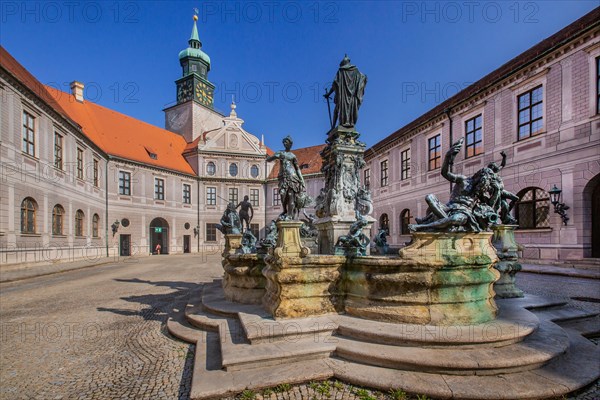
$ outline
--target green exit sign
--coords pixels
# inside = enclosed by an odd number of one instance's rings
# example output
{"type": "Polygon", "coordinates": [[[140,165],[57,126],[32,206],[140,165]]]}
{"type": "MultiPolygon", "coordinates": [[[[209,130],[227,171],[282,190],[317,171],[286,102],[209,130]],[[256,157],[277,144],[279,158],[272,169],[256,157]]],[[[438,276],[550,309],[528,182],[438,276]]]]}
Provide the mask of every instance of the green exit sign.
{"type": "Polygon", "coordinates": [[[154,229],[156,234],[157,233],[162,233],[162,229],[164,228],[160,227],[156,227],[154,229]]]}

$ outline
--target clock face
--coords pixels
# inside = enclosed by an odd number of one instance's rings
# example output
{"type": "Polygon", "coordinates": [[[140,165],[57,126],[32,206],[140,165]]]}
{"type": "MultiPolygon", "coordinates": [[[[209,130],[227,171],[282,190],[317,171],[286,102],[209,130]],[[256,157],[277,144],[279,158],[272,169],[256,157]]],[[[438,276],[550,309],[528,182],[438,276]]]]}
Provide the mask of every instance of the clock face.
{"type": "Polygon", "coordinates": [[[193,94],[192,81],[188,80],[183,82],[179,84],[177,95],[177,99],[178,103],[180,103],[191,100],[193,94]]]}
{"type": "Polygon", "coordinates": [[[196,85],[196,98],[203,104],[208,105],[212,105],[213,103],[213,89],[209,86],[206,84],[202,82],[198,82],[196,85]]]}

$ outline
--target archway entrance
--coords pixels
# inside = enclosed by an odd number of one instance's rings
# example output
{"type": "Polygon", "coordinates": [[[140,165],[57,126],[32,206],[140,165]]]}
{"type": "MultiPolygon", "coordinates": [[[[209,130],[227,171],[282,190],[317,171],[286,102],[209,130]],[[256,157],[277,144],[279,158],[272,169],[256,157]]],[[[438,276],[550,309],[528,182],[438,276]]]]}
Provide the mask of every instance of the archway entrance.
{"type": "Polygon", "coordinates": [[[150,254],[158,254],[157,249],[157,245],[160,245],[160,254],[169,254],[168,242],[169,244],[169,226],[166,220],[159,217],[152,220],[150,224],[149,232],[150,244],[150,254]]]}
{"type": "Polygon", "coordinates": [[[592,214],[592,258],[600,258],[600,180],[598,178],[592,193],[592,214]]]}

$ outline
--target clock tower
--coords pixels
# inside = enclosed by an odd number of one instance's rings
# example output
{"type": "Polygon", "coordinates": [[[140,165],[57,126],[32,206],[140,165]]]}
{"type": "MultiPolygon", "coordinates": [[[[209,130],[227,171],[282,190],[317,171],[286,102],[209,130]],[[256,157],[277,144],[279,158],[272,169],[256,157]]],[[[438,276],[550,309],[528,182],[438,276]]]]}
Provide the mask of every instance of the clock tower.
{"type": "Polygon", "coordinates": [[[185,103],[191,100],[211,109],[213,108],[214,85],[208,81],[208,73],[210,70],[210,58],[206,53],[201,50],[202,44],[199,38],[196,24],[198,17],[194,14],[194,23],[191,36],[188,42],[190,46],[179,53],[179,59],[183,72],[183,76],[176,81],[177,93],[177,104],[185,103]]]}
{"type": "Polygon", "coordinates": [[[188,42],[188,47],[179,53],[179,61],[182,68],[182,77],[176,80],[176,103],[164,109],[165,115],[165,129],[183,135],[187,142],[191,142],[198,138],[203,132],[223,126],[224,115],[214,109],[214,91],[215,87],[208,79],[211,63],[210,57],[202,50],[202,44],[199,39],[197,25],[198,16],[194,16],[194,21],[191,36],[188,42]]]}

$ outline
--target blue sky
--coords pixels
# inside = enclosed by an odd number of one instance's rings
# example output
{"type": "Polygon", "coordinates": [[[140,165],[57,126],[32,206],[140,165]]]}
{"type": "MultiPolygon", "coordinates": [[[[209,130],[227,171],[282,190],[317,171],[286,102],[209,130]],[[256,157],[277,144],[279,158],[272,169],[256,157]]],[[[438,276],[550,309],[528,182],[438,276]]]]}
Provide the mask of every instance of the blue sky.
{"type": "Polygon", "coordinates": [[[367,145],[374,144],[463,88],[598,6],[598,1],[447,1],[441,2],[403,1],[298,1],[282,2],[263,0],[239,2],[209,1],[161,2],[157,1],[41,2],[4,1],[0,3],[0,43],[20,62],[42,82],[68,91],[68,83],[75,79],[86,83],[86,97],[115,110],[159,126],[164,127],[163,108],[175,101],[175,80],[182,76],[177,53],[187,46],[195,7],[199,12],[198,28],[204,51],[212,58],[209,80],[216,85],[215,108],[228,113],[232,93],[236,97],[238,115],[245,120],[245,129],[258,136],[264,134],[268,145],[278,149],[282,137],[292,134],[297,148],[323,143],[328,124],[327,106],[321,94],[330,83],[345,52],[369,78],[357,127],[367,145]]]}

